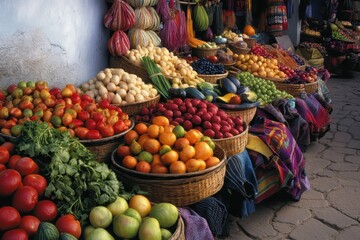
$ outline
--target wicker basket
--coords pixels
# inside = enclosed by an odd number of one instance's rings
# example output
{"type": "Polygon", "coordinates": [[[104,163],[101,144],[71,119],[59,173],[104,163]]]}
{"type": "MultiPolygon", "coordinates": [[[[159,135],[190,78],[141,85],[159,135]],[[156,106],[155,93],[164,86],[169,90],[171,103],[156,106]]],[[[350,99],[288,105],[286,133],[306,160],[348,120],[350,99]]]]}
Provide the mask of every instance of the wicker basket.
{"type": "Polygon", "coordinates": [[[274,81],[274,83],[277,89],[281,91],[284,91],[290,94],[295,97],[300,97],[298,96],[302,95],[300,94],[305,92],[305,89],[304,84],[294,84],[278,82],[274,81]]]}
{"type": "Polygon", "coordinates": [[[180,214],[179,215],[179,216],[175,231],[174,232],[172,235],[169,239],[170,240],[183,240],[187,239],[185,237],[185,225],[183,220],[180,214]]]}
{"type": "Polygon", "coordinates": [[[132,125],[125,131],[119,134],[115,135],[111,137],[104,138],[97,140],[79,140],[82,144],[94,154],[99,162],[107,162],[111,159],[111,155],[114,149],[116,149],[119,144],[121,138],[129,131],[134,127],[136,121],[132,121],[132,125]]]}
{"type": "Polygon", "coordinates": [[[109,63],[109,67],[112,68],[121,68],[125,70],[127,72],[131,74],[134,74],[141,78],[145,83],[151,83],[151,80],[145,68],[144,67],[135,65],[128,60],[125,56],[116,57],[114,56],[110,56],[109,63]]]}
{"type": "Polygon", "coordinates": [[[251,108],[242,110],[235,110],[223,109],[227,115],[228,114],[230,116],[236,116],[234,117],[241,116],[243,120],[243,122],[244,122],[248,125],[254,117],[256,113],[257,107],[255,107],[251,108]]]}
{"type": "Polygon", "coordinates": [[[199,77],[205,80],[206,82],[213,83],[215,84],[219,78],[220,79],[227,77],[229,73],[228,71],[224,71],[226,72],[222,74],[208,75],[204,75],[198,74],[198,78],[199,77]]]}
{"type": "Polygon", "coordinates": [[[246,42],[249,48],[251,48],[256,42],[257,44],[257,39],[255,38],[243,38],[244,42],[246,42]]]}
{"type": "Polygon", "coordinates": [[[140,114],[142,108],[146,108],[152,105],[154,105],[158,103],[160,99],[160,95],[159,94],[155,97],[142,102],[133,103],[125,105],[120,106],[123,112],[127,113],[129,116],[133,116],[139,114],[140,114]]]}
{"type": "Polygon", "coordinates": [[[126,188],[130,189],[136,185],[140,187],[140,189],[149,193],[148,197],[153,202],[169,202],[177,206],[186,206],[200,201],[218,192],[223,186],[226,169],[226,152],[217,144],[214,153],[214,155],[222,161],[215,166],[206,169],[202,171],[182,174],[161,174],[145,173],[139,172],[125,168],[118,163],[119,160],[116,154],[116,149],[113,153],[111,159],[111,166],[126,188]]]}
{"type": "Polygon", "coordinates": [[[304,84],[305,91],[308,95],[309,94],[317,92],[318,88],[318,81],[314,81],[316,82],[308,83],[304,84]]]}
{"type": "Polygon", "coordinates": [[[248,126],[246,123],[246,127],[243,133],[240,134],[229,138],[217,139],[213,139],[214,143],[218,144],[221,147],[225,150],[227,156],[231,156],[244,151],[248,140],[248,126]]]}
{"type": "Polygon", "coordinates": [[[192,55],[200,58],[205,57],[211,56],[215,56],[217,51],[221,48],[219,47],[215,47],[217,48],[193,48],[192,51],[192,55]]]}
{"type": "Polygon", "coordinates": [[[245,54],[249,53],[251,49],[249,48],[242,48],[237,46],[233,44],[230,44],[228,45],[230,49],[233,53],[240,54],[245,54]]]}

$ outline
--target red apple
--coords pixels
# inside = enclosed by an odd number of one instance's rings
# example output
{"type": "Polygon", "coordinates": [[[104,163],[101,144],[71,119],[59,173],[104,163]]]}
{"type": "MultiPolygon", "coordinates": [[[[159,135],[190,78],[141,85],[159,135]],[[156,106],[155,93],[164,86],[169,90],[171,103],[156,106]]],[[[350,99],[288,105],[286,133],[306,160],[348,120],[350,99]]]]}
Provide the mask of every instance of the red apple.
{"type": "Polygon", "coordinates": [[[206,129],[203,133],[204,135],[210,137],[210,138],[214,138],[215,137],[215,133],[214,130],[210,129],[206,129]]]}

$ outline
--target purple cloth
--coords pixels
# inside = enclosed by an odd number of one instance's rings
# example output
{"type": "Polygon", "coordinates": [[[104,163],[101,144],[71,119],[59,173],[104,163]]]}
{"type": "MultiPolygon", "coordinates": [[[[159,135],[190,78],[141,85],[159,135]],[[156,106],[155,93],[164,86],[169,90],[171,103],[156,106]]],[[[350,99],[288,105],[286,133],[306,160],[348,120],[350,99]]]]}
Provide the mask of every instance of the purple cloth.
{"type": "Polygon", "coordinates": [[[208,225],[207,221],[193,210],[189,208],[179,208],[179,210],[180,214],[184,221],[185,227],[185,236],[187,240],[210,240],[214,239],[214,238],[208,225]]]}

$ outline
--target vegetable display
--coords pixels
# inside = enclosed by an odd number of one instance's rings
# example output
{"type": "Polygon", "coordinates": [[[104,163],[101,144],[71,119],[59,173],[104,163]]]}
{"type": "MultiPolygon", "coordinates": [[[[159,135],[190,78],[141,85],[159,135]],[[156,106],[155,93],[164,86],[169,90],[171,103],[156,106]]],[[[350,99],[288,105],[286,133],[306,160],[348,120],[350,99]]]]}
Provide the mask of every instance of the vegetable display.
{"type": "Polygon", "coordinates": [[[200,58],[200,59],[191,63],[192,68],[197,72],[200,74],[208,75],[221,74],[225,72],[225,69],[223,64],[219,64],[213,63],[209,60],[205,58],[200,58]]]}
{"type": "Polygon", "coordinates": [[[67,132],[61,132],[51,127],[44,123],[32,122],[25,122],[21,137],[16,140],[16,148],[19,153],[23,155],[27,155],[40,160],[46,175],[49,181],[45,192],[45,196],[57,202],[58,209],[61,214],[73,214],[78,219],[84,223],[91,208],[97,205],[103,205],[114,201],[119,194],[123,189],[116,177],[114,172],[109,169],[106,164],[97,162],[95,156],[84,146],[76,139],[70,137],[67,132]]]}
{"type": "Polygon", "coordinates": [[[83,83],[80,87],[86,94],[93,98],[95,98],[96,102],[101,102],[102,100],[106,100],[113,104],[121,106],[138,102],[142,102],[148,100],[157,96],[158,92],[151,84],[147,84],[140,78],[133,74],[130,74],[120,68],[107,68],[102,70],[93,78],[89,82],[83,83]]]}

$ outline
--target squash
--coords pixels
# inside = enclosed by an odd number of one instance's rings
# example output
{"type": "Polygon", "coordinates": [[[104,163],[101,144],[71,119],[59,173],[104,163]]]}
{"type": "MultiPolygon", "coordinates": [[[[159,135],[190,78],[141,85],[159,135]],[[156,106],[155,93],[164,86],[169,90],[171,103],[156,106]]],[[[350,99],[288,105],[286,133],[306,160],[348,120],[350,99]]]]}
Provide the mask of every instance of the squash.
{"type": "Polygon", "coordinates": [[[220,79],[219,84],[221,89],[224,94],[229,93],[235,93],[237,92],[237,88],[235,84],[229,79],[227,78],[222,78],[224,79],[220,79]]]}
{"type": "Polygon", "coordinates": [[[41,222],[35,235],[34,240],[58,240],[59,238],[59,232],[54,224],[53,224],[49,222],[41,222]]]}
{"type": "Polygon", "coordinates": [[[255,29],[250,25],[246,25],[243,30],[243,34],[244,33],[249,36],[251,36],[255,35],[255,29]]]}
{"type": "Polygon", "coordinates": [[[60,236],[59,240],[78,240],[76,237],[68,233],[61,233],[60,236]]]}
{"type": "Polygon", "coordinates": [[[188,87],[185,89],[186,93],[186,97],[191,98],[196,98],[202,100],[206,99],[205,98],[204,94],[194,87],[188,87]]]}

